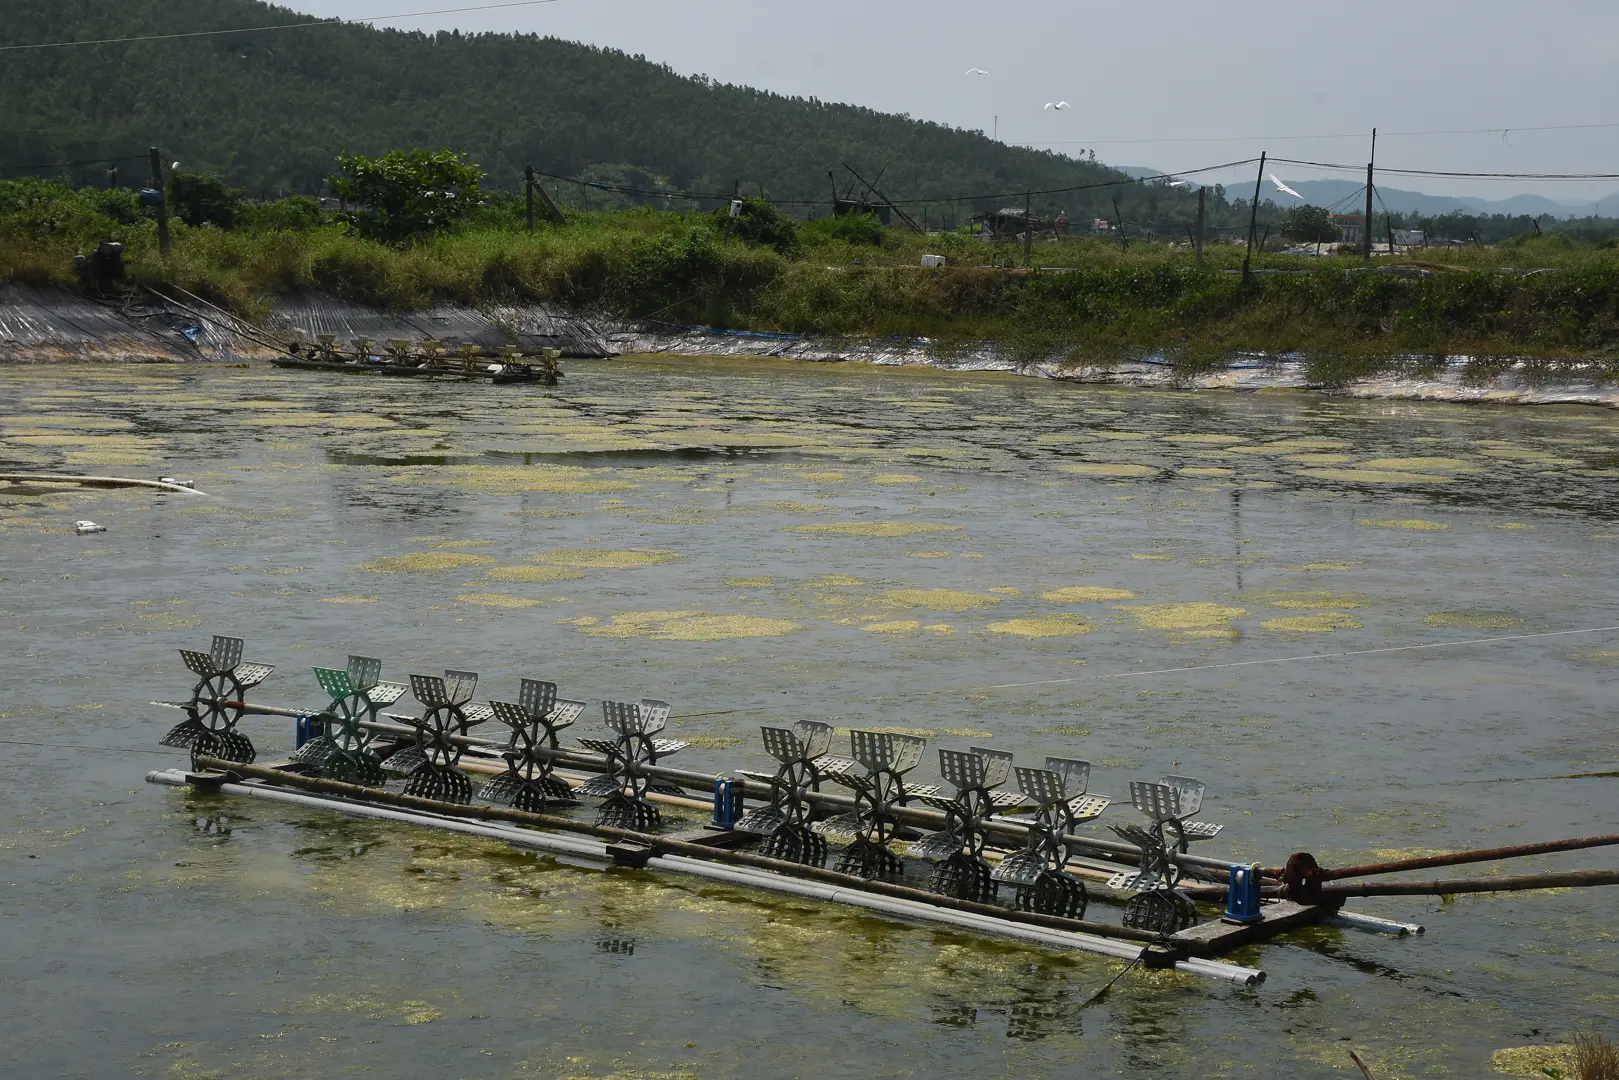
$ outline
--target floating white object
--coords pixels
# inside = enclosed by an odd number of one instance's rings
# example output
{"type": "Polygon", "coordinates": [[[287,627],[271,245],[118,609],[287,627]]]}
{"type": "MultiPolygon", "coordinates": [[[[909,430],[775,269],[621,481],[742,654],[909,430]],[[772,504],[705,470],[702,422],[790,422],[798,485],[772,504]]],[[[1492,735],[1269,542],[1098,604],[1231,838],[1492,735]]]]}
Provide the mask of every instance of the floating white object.
{"type": "Polygon", "coordinates": [[[944,266],[946,262],[946,257],[939,255],[925,254],[921,256],[920,265],[925,268],[935,268],[944,266]]]}
{"type": "Polygon", "coordinates": [[[176,486],[194,489],[194,482],[173,477],[164,476],[159,478],[159,482],[176,486]]]}
{"type": "Polygon", "coordinates": [[[501,373],[504,369],[504,365],[500,364],[489,364],[486,369],[489,373],[496,374],[501,373]]]}
{"type": "Polygon", "coordinates": [[[78,520],[75,524],[75,532],[81,535],[93,533],[106,532],[106,527],[89,520],[78,520]]]}

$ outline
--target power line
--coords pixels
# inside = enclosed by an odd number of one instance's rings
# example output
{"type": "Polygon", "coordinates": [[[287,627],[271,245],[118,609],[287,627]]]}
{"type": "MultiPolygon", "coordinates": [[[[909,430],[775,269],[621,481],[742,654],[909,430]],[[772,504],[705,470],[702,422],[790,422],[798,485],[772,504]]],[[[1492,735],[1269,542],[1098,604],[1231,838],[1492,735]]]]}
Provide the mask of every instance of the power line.
{"type": "Polygon", "coordinates": [[[336,18],[257,26],[100,39],[92,39],[0,46],[0,52],[58,48],[91,45],[146,42],[259,32],[297,28],[353,24],[358,25],[432,15],[537,6],[563,2],[563,0],[508,0],[508,2],[410,12],[353,19],[336,18]]]}
{"type": "MultiPolygon", "coordinates": [[[[1619,173],[1532,173],[1478,172],[1400,168],[1378,166],[1376,173],[1443,178],[1564,181],[1619,180],[1619,173]]],[[[1277,157],[1270,160],[1280,163],[1339,171],[1362,172],[1367,166],[1281,158],[1277,157]]]]}
{"type": "Polygon", "coordinates": [[[23,171],[39,171],[62,168],[70,168],[106,165],[115,165],[120,162],[145,159],[149,154],[140,153],[118,156],[98,157],[82,161],[0,166],[0,171],[18,172],[23,171]]]}
{"type": "MultiPolygon", "coordinates": [[[[1068,145],[1145,145],[1183,143],[1262,143],[1291,141],[1362,140],[1367,139],[1367,132],[1350,133],[1262,136],[1218,136],[1134,139],[1111,139],[1027,140],[1031,144],[1045,146],[1068,145]]],[[[1480,134],[1506,134],[1514,132],[1533,132],[1608,129],[1619,128],[1619,122],[1496,127],[1463,129],[1438,129],[1418,131],[1379,131],[1379,139],[1385,138],[1480,134]]]]}

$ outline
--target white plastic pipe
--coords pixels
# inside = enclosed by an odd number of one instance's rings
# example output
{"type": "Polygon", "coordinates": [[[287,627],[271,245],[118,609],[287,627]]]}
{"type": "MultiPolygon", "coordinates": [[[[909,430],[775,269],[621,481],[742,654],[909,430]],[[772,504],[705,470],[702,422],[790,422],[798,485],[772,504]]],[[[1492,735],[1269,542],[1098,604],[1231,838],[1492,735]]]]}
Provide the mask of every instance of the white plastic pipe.
{"type": "Polygon", "coordinates": [[[1420,935],[1425,933],[1425,925],[1412,923],[1404,923],[1341,909],[1325,920],[1327,924],[1336,927],[1357,929],[1366,931],[1391,934],[1395,936],[1420,935]]]}
{"type": "MultiPolygon", "coordinates": [[[[724,866],[688,857],[668,855],[649,859],[649,868],[678,872],[727,883],[852,906],[905,919],[942,924],[1063,949],[1075,949],[1134,961],[1145,951],[1138,943],[1006,921],[991,916],[943,908],[920,902],[783,876],[752,868],[724,866]]],[[[476,822],[427,812],[398,810],[286,790],[258,783],[222,783],[219,792],[332,811],[356,817],[398,822],[500,840],[526,848],[608,861],[605,845],[586,840],[541,833],[506,824],[476,822]]],[[[1195,958],[1174,963],[1174,969],[1249,986],[1265,981],[1264,971],[1195,958]]],[[[147,774],[147,782],[167,786],[189,786],[182,770],[158,770],[147,774]]]]}

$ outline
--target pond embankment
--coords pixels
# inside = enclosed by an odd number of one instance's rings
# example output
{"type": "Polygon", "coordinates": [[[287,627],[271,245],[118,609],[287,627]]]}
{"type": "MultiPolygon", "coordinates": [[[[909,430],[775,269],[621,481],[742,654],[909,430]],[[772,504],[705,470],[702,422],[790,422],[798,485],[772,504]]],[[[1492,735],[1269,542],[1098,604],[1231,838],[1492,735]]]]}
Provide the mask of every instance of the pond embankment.
{"type": "MultiPolygon", "coordinates": [[[[514,344],[528,351],[555,347],[570,359],[602,359],[626,353],[778,358],[823,363],[859,362],[883,366],[919,365],[959,372],[999,372],[1064,381],[1159,388],[1248,392],[1305,390],[1368,398],[1523,404],[1586,404],[1619,408],[1619,385],[1593,364],[1588,377],[1564,362],[1551,371],[1534,360],[1481,360],[1463,356],[1396,358],[1363,374],[1323,380],[1318,366],[1302,355],[1241,353],[1219,366],[1190,369],[1162,356],[1088,363],[1061,353],[1033,360],[992,342],[946,344],[922,338],[861,338],[726,330],[655,323],[598,320],[531,303],[478,307],[451,305],[398,313],[317,293],[302,293],[276,301],[265,326],[270,339],[315,340],[327,334],[344,343],[363,338],[372,342],[448,340],[490,348],[514,344]]],[[[57,286],[0,285],[0,363],[107,362],[211,362],[267,358],[275,353],[249,324],[196,298],[176,299],[145,290],[116,299],[91,297],[57,286]]]]}

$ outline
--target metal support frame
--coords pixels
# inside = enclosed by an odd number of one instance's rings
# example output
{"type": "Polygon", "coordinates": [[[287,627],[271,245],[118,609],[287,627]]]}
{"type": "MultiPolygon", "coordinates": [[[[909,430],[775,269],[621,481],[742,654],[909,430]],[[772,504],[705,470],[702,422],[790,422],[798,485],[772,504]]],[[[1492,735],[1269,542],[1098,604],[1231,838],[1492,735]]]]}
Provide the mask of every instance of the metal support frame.
{"type": "Polygon", "coordinates": [[[554,775],[555,757],[560,748],[557,735],[576,721],[586,707],[586,702],[558,698],[557,684],[525,678],[521,681],[518,703],[493,701],[489,703],[495,718],[509,729],[510,735],[501,755],[507,763],[507,771],[491,780],[477,793],[480,800],[538,813],[550,805],[574,805],[578,802],[569,783],[554,775]]]}
{"type": "Polygon", "coordinates": [[[658,807],[646,797],[650,791],[680,794],[682,789],[654,781],[645,768],[689,745],[679,740],[654,738],[666,726],[671,710],[670,703],[655,699],[642,699],[636,702],[602,701],[604,722],[617,736],[613,739],[582,738],[579,743],[606,756],[608,772],[586,783],[580,790],[581,795],[605,798],[598,812],[598,824],[638,830],[654,826],[662,820],[658,807]]]}
{"type": "MultiPolygon", "coordinates": [[[[770,804],[751,810],[735,824],[736,830],[766,837],[763,853],[772,857],[813,866],[823,866],[828,852],[825,837],[810,827],[814,806],[808,795],[819,790],[824,774],[822,766],[834,732],[832,725],[817,721],[798,721],[790,728],[763,726],[761,731],[766,750],[781,763],[774,774],[743,771],[742,776],[771,786],[770,804]]],[[[830,759],[833,765],[848,759],[830,759]]]]}
{"type": "Polygon", "coordinates": [[[323,732],[299,746],[292,760],[313,766],[319,774],[337,780],[369,786],[381,786],[385,781],[380,756],[374,747],[375,733],[364,725],[376,722],[381,709],[396,702],[407,690],[403,684],[380,682],[382,663],[377,658],[349,655],[346,670],[314,668],[315,678],[332,699],[323,718],[323,732]]]}
{"type": "Polygon", "coordinates": [[[262,682],[274,671],[273,665],[242,662],[243,639],[214,635],[209,653],[180,649],[185,665],[200,677],[188,702],[176,703],[186,711],[187,718],[168,732],[160,742],[163,746],[191,749],[193,758],[205,755],[248,765],[255,760],[256,752],[251,740],[234,730],[244,711],[244,693],[262,682]]]}
{"type": "Polygon", "coordinates": [[[488,704],[470,702],[479,680],[477,673],[447,669],[443,677],[412,674],[410,678],[412,693],[424,708],[421,717],[390,717],[404,720],[417,730],[415,744],[392,755],[383,763],[386,771],[407,776],[404,794],[456,803],[469,803],[472,795],[472,779],[458,767],[465,746],[454,737],[464,737],[471,728],[489,719],[494,713],[488,704]]]}

